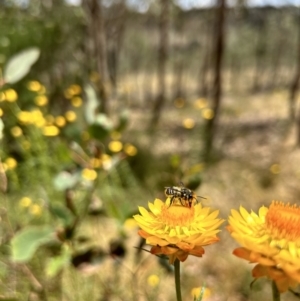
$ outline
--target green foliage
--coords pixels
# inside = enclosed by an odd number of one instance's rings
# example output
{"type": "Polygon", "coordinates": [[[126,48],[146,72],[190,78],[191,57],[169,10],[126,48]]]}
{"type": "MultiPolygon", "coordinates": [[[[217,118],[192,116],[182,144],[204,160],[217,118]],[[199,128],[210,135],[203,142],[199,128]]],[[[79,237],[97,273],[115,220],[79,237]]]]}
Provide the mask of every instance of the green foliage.
{"type": "Polygon", "coordinates": [[[76,173],[72,174],[66,171],[61,171],[54,179],[54,186],[57,190],[61,191],[65,191],[65,190],[74,188],[75,185],[80,181],[81,177],[82,176],[78,173],[76,173]]]}
{"type": "Polygon", "coordinates": [[[56,202],[51,202],[53,203],[49,204],[50,208],[49,209],[53,216],[59,219],[62,223],[64,227],[68,227],[72,225],[74,222],[74,216],[67,207],[66,208],[63,204],[56,202]]]}
{"type": "Polygon", "coordinates": [[[4,124],[1,118],[0,119],[0,141],[3,137],[3,134],[4,124]]]}
{"type": "Polygon", "coordinates": [[[69,248],[63,248],[62,254],[59,255],[48,259],[46,267],[46,272],[47,276],[52,277],[56,276],[63,268],[65,266],[69,264],[71,259],[71,253],[69,248]]]}
{"type": "Polygon", "coordinates": [[[4,82],[6,83],[13,84],[17,82],[27,75],[30,70],[31,66],[37,61],[40,55],[40,51],[38,48],[34,47],[32,48],[26,49],[10,58],[6,65],[5,66],[3,75],[4,77],[4,82]]]}
{"type": "Polygon", "coordinates": [[[55,239],[55,229],[50,226],[45,226],[41,227],[37,226],[31,226],[26,228],[25,228],[19,232],[15,235],[11,242],[12,250],[12,260],[19,262],[25,262],[31,259],[38,247],[55,239]]]}
{"type": "Polygon", "coordinates": [[[86,85],[84,89],[87,97],[87,101],[85,107],[85,119],[88,124],[92,124],[95,122],[97,110],[100,104],[94,88],[89,84],[90,85],[86,85]]]}

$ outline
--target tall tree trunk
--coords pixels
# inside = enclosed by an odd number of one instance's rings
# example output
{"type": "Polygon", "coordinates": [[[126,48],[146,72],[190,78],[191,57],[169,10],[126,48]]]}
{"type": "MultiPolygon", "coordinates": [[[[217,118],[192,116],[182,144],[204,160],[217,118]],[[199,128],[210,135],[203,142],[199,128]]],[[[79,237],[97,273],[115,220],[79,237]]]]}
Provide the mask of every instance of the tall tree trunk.
{"type": "Polygon", "coordinates": [[[218,6],[216,10],[217,14],[216,15],[215,47],[214,52],[215,59],[214,66],[214,80],[212,92],[213,92],[212,99],[212,109],[214,113],[211,119],[207,120],[205,131],[205,141],[204,156],[206,161],[211,160],[211,154],[216,131],[216,127],[218,118],[222,94],[222,66],[224,50],[224,33],[225,21],[226,5],[225,0],[218,0],[218,6]]]}
{"type": "Polygon", "coordinates": [[[279,85],[280,86],[279,76],[280,74],[280,67],[282,58],[284,53],[286,42],[286,36],[284,30],[283,22],[284,14],[283,10],[278,9],[276,12],[278,15],[277,19],[278,21],[278,35],[276,38],[276,43],[273,47],[274,51],[273,52],[273,56],[271,73],[270,78],[271,81],[269,85],[270,88],[273,89],[279,85]]]}
{"type": "MultiPolygon", "coordinates": [[[[300,12],[298,12],[298,46],[297,44],[298,51],[297,64],[297,68],[293,79],[290,87],[289,100],[289,117],[291,121],[294,121],[296,116],[296,111],[295,113],[296,107],[296,96],[299,85],[300,75],[300,12]]],[[[298,121],[297,119],[298,127],[298,142],[300,145],[300,116],[298,116],[298,121]]]]}
{"type": "Polygon", "coordinates": [[[261,89],[262,85],[262,76],[265,69],[265,66],[264,61],[266,56],[265,56],[267,45],[266,46],[267,36],[267,16],[263,15],[259,15],[259,20],[257,20],[257,26],[258,38],[255,53],[255,60],[256,58],[255,67],[255,72],[253,82],[252,90],[255,92],[261,89]]]}
{"type": "Polygon", "coordinates": [[[93,44],[93,54],[95,58],[96,62],[96,69],[99,75],[99,79],[97,82],[97,89],[99,94],[100,100],[100,111],[104,113],[108,113],[108,97],[107,92],[105,87],[108,81],[107,61],[106,44],[105,31],[104,24],[102,0],[83,0],[82,4],[87,13],[89,24],[89,32],[91,36],[93,44]]]}
{"type": "Polygon", "coordinates": [[[212,61],[212,56],[211,54],[213,45],[212,44],[212,40],[211,38],[213,34],[213,32],[211,24],[211,19],[210,15],[208,15],[202,31],[205,41],[205,49],[202,50],[203,59],[201,65],[200,64],[199,76],[199,80],[198,93],[200,97],[207,97],[209,93],[209,72],[211,67],[212,61]]]}
{"type": "Polygon", "coordinates": [[[166,100],[166,68],[168,56],[169,33],[170,5],[170,0],[160,0],[161,4],[161,9],[159,27],[160,38],[159,42],[158,57],[158,94],[153,107],[152,118],[151,122],[150,127],[154,127],[158,124],[162,110],[166,100]]]}
{"type": "Polygon", "coordinates": [[[115,4],[108,26],[109,36],[107,44],[108,62],[108,71],[110,80],[115,93],[117,89],[119,70],[119,61],[120,55],[123,45],[124,38],[126,26],[127,17],[127,13],[126,0],[121,0],[119,3],[115,4]]]}

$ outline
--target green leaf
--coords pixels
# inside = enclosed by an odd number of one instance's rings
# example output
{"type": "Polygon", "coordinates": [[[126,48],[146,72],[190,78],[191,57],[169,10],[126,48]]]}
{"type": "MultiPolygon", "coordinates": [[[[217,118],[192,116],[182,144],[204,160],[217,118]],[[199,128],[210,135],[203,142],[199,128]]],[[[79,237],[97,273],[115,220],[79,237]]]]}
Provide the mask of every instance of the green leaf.
{"type": "Polygon", "coordinates": [[[85,117],[86,121],[88,124],[92,124],[95,122],[96,116],[96,111],[99,106],[99,102],[98,98],[94,89],[91,85],[86,85],[84,89],[86,94],[87,100],[85,107],[85,117]]]}
{"type": "Polygon", "coordinates": [[[11,242],[12,248],[12,260],[20,262],[25,262],[31,259],[38,247],[54,239],[55,237],[55,228],[48,226],[30,226],[20,231],[20,232],[15,235],[11,242]]]}
{"type": "Polygon", "coordinates": [[[3,134],[4,124],[1,118],[0,119],[0,141],[3,137],[3,134]]]}
{"type": "Polygon", "coordinates": [[[125,109],[127,110],[123,110],[119,116],[118,126],[117,126],[115,130],[120,132],[124,130],[127,127],[129,120],[130,115],[129,110],[125,109]]]}
{"type": "Polygon", "coordinates": [[[95,138],[99,140],[103,140],[113,129],[113,124],[111,120],[104,114],[100,114],[97,114],[95,118],[94,123],[90,125],[89,130],[89,132],[93,138],[95,138]]]}
{"type": "Polygon", "coordinates": [[[64,171],[61,171],[54,179],[54,185],[57,190],[62,191],[72,188],[80,181],[81,177],[79,173],[76,173],[72,174],[68,172],[64,171]]]}
{"type": "Polygon", "coordinates": [[[69,250],[70,249],[65,248],[62,254],[59,254],[61,255],[49,259],[46,266],[46,273],[49,277],[53,277],[57,275],[62,269],[65,265],[69,264],[71,259],[71,254],[69,250]]]}
{"type": "Polygon", "coordinates": [[[30,70],[31,66],[37,61],[40,55],[40,51],[37,47],[32,47],[18,53],[9,59],[9,60],[4,69],[4,81],[7,83],[13,84],[17,82],[27,75],[27,74],[30,70]]]}
{"type": "Polygon", "coordinates": [[[69,209],[62,204],[57,202],[50,205],[50,210],[52,214],[62,221],[63,225],[65,226],[69,226],[73,224],[74,220],[74,216],[69,209]]]}

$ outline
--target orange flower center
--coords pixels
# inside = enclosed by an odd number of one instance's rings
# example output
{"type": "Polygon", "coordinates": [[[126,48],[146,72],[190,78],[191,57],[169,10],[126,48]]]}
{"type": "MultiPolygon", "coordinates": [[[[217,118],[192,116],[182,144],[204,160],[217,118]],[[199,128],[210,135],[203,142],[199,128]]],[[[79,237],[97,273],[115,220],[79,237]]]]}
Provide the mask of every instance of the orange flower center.
{"type": "Polygon", "coordinates": [[[273,201],[269,208],[268,212],[266,216],[266,223],[268,228],[275,237],[280,239],[282,238],[294,240],[300,238],[300,207],[296,205],[285,204],[282,202],[273,201]]]}
{"type": "Polygon", "coordinates": [[[169,226],[188,226],[192,221],[194,217],[194,207],[187,207],[180,205],[175,205],[167,206],[169,205],[164,205],[162,206],[161,215],[161,221],[165,224],[169,226]]]}

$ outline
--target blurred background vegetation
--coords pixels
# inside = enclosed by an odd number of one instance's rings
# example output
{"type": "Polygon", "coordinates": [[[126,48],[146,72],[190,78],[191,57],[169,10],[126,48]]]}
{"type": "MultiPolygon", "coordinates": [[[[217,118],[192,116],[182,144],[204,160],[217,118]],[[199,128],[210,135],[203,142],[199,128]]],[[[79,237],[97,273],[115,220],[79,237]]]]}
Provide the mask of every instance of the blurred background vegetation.
{"type": "MultiPolygon", "coordinates": [[[[223,0],[198,8],[185,6],[190,1],[154,0],[84,0],[80,3],[46,0],[11,1],[1,0],[0,5],[0,137],[0,188],[1,192],[0,211],[0,300],[174,300],[173,270],[166,262],[136,248],[144,247],[137,235],[137,229],[131,218],[138,208],[157,197],[164,198],[164,187],[176,185],[181,181],[198,195],[205,197],[203,204],[220,210],[221,217],[226,219],[230,209],[242,205],[249,209],[256,209],[263,204],[267,205],[274,199],[299,203],[300,116],[298,111],[300,67],[300,9],[290,3],[255,6],[245,0],[228,3],[223,0]]],[[[231,253],[235,246],[224,228],[219,245],[209,247],[203,259],[190,258],[183,264],[182,276],[184,300],[192,300],[191,290],[206,284],[206,300],[262,300],[271,297],[267,280],[258,281],[251,287],[250,265],[240,263],[231,253]]],[[[287,292],[282,300],[295,300],[293,296],[287,292]]]]}

